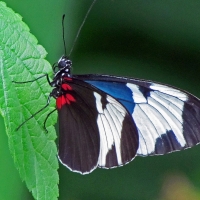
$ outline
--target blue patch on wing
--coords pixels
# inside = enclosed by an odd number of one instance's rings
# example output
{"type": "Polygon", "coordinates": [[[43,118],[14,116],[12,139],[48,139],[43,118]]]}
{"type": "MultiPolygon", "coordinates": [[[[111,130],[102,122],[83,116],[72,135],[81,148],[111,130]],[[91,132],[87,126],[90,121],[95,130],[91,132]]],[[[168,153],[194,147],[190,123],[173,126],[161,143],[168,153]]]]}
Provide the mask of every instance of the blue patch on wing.
{"type": "Polygon", "coordinates": [[[126,85],[126,83],[109,82],[105,81],[86,81],[86,80],[84,81],[92,85],[106,93],[118,100],[129,112],[131,114],[133,113],[134,107],[135,105],[134,100],[132,96],[132,92],[126,85]]]}

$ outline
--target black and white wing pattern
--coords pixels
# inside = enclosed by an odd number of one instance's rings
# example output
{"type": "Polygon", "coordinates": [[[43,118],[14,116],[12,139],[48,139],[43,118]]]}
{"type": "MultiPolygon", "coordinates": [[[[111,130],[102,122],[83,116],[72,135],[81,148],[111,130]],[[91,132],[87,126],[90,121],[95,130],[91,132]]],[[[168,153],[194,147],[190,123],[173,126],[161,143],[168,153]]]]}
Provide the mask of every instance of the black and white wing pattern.
{"type": "Polygon", "coordinates": [[[72,75],[71,71],[72,63],[67,56],[63,55],[53,68],[54,76],[53,81],[48,83],[53,87],[50,97],[55,97],[58,112],[59,132],[59,151],[58,156],[61,163],[73,171],[83,174],[89,173],[98,167],[107,168],[111,168],[124,165],[132,160],[135,156],[160,155],[192,147],[200,142],[200,99],[184,91],[171,86],[144,80],[104,75],[96,75],[92,74],[86,75],[72,75]]]}
{"type": "Polygon", "coordinates": [[[83,81],[75,79],[66,79],[62,85],[63,95],[57,98],[57,103],[59,127],[59,158],[61,162],[71,170],[83,174],[89,173],[97,167],[110,168],[126,164],[134,158],[137,152],[139,140],[136,126],[131,116],[124,106],[114,98],[89,84],[83,81]]]}
{"type": "Polygon", "coordinates": [[[79,75],[78,78],[87,82],[110,95],[121,103],[127,110],[131,116],[137,128],[139,139],[139,146],[136,154],[142,156],[151,155],[162,155],[167,153],[184,149],[194,146],[200,142],[200,100],[187,92],[174,88],[174,87],[148,81],[137,79],[133,79],[103,75],[79,75]]]}
{"type": "Polygon", "coordinates": [[[59,158],[61,162],[71,170],[84,174],[91,173],[96,167],[109,168],[123,165],[131,161],[137,155],[143,156],[152,155],[162,155],[167,153],[184,149],[194,146],[200,142],[200,100],[194,96],[182,90],[169,86],[137,79],[133,79],[103,75],[75,75],[69,78],[62,79],[62,84],[59,92],[61,95],[56,99],[59,119],[59,158]]]}

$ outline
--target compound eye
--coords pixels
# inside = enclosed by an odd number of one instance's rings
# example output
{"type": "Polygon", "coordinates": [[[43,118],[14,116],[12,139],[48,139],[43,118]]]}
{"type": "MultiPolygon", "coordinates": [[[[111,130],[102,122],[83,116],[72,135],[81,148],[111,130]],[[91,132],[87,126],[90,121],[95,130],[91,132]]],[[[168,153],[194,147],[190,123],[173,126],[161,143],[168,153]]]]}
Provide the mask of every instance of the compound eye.
{"type": "Polygon", "coordinates": [[[60,68],[61,69],[66,67],[67,65],[65,60],[60,60],[58,63],[58,68],[60,68]]]}

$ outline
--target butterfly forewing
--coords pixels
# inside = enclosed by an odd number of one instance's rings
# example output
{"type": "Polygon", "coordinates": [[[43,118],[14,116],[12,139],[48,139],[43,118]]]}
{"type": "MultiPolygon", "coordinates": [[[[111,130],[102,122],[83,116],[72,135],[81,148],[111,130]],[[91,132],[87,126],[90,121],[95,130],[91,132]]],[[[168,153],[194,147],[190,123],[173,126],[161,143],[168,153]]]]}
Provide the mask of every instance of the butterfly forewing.
{"type": "Polygon", "coordinates": [[[73,171],[75,171],[83,174],[88,173],[97,167],[110,168],[122,165],[132,160],[135,156],[139,145],[137,128],[130,114],[124,106],[117,100],[108,94],[94,87],[90,84],[83,81],[72,78],[63,82],[62,87],[64,94],[57,99],[57,103],[59,122],[59,158],[63,164],[73,171]]]}
{"type": "Polygon", "coordinates": [[[198,98],[186,92],[173,87],[147,81],[137,79],[133,79],[118,77],[103,75],[79,75],[75,77],[85,81],[93,85],[111,96],[121,103],[127,110],[132,118],[138,130],[139,142],[139,147],[136,154],[143,156],[148,155],[160,155],[194,146],[199,143],[200,139],[200,102],[198,98]]]}

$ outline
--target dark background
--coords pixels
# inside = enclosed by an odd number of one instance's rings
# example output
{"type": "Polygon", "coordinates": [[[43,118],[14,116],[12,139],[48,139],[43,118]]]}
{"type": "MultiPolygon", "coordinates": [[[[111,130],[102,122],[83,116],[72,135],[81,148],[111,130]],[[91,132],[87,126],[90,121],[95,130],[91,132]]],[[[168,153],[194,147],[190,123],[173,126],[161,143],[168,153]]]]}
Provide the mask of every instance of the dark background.
{"type": "MultiPolygon", "coordinates": [[[[136,0],[98,0],[91,12],[82,30],[71,56],[73,63],[73,73],[100,73],[134,77],[162,82],[184,89],[200,97],[200,11],[200,1],[192,0],[154,0],[150,1],[136,0]]],[[[101,199],[108,200],[132,200],[159,199],[163,200],[184,199],[200,199],[200,145],[188,150],[162,156],[148,157],[144,158],[138,157],[132,162],[124,167],[111,170],[98,169],[89,175],[82,176],[71,172],[61,165],[59,170],[60,178],[60,199],[75,200],[101,199]]],[[[19,1],[13,0],[6,0],[7,5],[22,16],[24,21],[48,53],[47,60],[52,64],[57,61],[64,52],[63,47],[61,23],[62,14],[66,13],[65,28],[66,34],[67,52],[69,52],[78,29],[92,1],[88,0],[62,0],[58,1],[52,0],[19,1]]],[[[21,182],[10,155],[7,143],[7,137],[5,132],[2,117],[0,123],[0,160],[0,199],[8,200],[13,199],[32,199],[31,195],[27,190],[25,184],[21,182]]]]}

